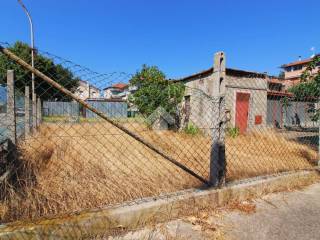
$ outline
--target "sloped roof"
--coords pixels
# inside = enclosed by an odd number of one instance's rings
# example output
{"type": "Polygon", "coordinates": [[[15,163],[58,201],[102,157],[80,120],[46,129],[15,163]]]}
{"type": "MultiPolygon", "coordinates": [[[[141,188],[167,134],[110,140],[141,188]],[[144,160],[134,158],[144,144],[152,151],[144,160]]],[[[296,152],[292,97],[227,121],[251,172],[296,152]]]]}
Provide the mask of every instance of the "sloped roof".
{"type": "Polygon", "coordinates": [[[122,90],[128,87],[130,85],[123,83],[118,83],[111,86],[107,86],[109,87],[104,88],[104,90],[108,89],[113,88],[121,89],[122,90]]]}
{"type": "MultiPolygon", "coordinates": [[[[259,72],[243,70],[231,68],[227,68],[226,70],[226,74],[230,76],[255,77],[266,78],[268,74],[264,73],[259,73],[259,72]]],[[[184,81],[192,79],[196,77],[206,76],[207,75],[213,73],[213,67],[212,67],[208,69],[182,78],[173,80],[173,81],[177,82],[180,81],[184,81]]]]}
{"type": "Polygon", "coordinates": [[[279,80],[281,79],[277,78],[272,77],[267,80],[269,83],[281,84],[284,84],[284,80],[279,80]]]}
{"type": "MultiPolygon", "coordinates": [[[[293,66],[304,64],[309,63],[313,60],[313,57],[305,59],[297,61],[296,61],[286,64],[282,65],[281,68],[283,68],[293,66]]],[[[316,54],[318,55],[315,55],[315,57],[320,56],[320,54],[316,54]]]]}

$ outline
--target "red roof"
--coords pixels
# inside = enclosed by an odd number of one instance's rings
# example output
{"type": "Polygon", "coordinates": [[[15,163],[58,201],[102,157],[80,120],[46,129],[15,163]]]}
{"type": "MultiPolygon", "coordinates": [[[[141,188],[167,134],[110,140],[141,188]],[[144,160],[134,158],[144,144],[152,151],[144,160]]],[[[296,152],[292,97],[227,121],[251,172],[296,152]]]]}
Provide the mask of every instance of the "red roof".
{"type": "MultiPolygon", "coordinates": [[[[282,68],[287,67],[298,65],[309,63],[313,60],[313,57],[310,58],[301,60],[293,62],[286,64],[285,64],[281,66],[282,68]]],[[[318,55],[315,55],[315,57],[320,56],[320,54],[316,54],[318,55]]]]}
{"type": "Polygon", "coordinates": [[[111,88],[115,88],[123,90],[124,89],[128,87],[130,85],[123,83],[119,83],[115,84],[111,86],[105,88],[104,90],[111,88]]]}
{"type": "Polygon", "coordinates": [[[118,83],[111,86],[114,88],[124,89],[128,87],[128,84],[120,83],[118,83]]]}

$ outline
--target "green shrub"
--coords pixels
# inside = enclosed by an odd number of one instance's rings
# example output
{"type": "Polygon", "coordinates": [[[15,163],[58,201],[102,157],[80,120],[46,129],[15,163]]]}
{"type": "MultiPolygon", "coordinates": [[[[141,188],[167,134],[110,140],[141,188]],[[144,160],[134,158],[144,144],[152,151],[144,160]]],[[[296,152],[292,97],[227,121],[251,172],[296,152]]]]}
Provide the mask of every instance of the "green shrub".
{"type": "Polygon", "coordinates": [[[233,128],[228,128],[227,130],[228,136],[232,137],[233,138],[237,138],[235,137],[239,136],[240,132],[240,129],[237,127],[231,127],[233,128]]]}
{"type": "Polygon", "coordinates": [[[200,129],[195,125],[192,123],[188,123],[188,125],[184,128],[184,132],[187,134],[194,135],[196,135],[200,133],[200,129]]]}

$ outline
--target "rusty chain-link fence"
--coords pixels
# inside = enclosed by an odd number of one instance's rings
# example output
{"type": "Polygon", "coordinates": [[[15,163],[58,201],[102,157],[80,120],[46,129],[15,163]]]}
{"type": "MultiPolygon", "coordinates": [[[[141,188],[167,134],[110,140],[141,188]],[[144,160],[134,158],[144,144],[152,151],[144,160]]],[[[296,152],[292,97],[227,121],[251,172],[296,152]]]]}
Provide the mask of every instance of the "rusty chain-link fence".
{"type": "MultiPolygon", "coordinates": [[[[117,73],[101,74],[46,52],[37,51],[34,70],[29,64],[29,49],[19,55],[15,50],[22,46],[13,47],[2,43],[0,59],[1,94],[0,103],[0,138],[1,142],[0,173],[0,224],[22,220],[31,222],[41,219],[64,215],[150,197],[160,197],[180,190],[222,185],[226,182],[289,171],[315,168],[319,159],[319,122],[315,115],[319,105],[319,99],[311,98],[299,99],[284,89],[273,90],[281,83],[264,74],[226,68],[224,53],[216,53],[213,68],[181,79],[151,84],[132,84],[135,74],[117,73]],[[33,90],[31,72],[35,74],[33,90]]],[[[69,226],[61,229],[70,237],[75,226],[69,226]]],[[[82,229],[84,237],[86,229],[82,229]]]]}

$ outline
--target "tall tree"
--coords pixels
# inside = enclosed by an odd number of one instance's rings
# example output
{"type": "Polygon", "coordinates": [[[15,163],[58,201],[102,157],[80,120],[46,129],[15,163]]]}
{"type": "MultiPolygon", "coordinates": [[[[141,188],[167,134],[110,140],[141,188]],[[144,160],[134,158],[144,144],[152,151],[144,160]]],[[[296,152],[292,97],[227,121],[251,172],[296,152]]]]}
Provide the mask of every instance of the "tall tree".
{"type": "MultiPolygon", "coordinates": [[[[34,60],[35,64],[35,68],[37,69],[46,75],[52,78],[57,82],[66,88],[71,91],[75,90],[78,86],[79,79],[73,75],[71,71],[60,64],[55,64],[53,60],[46,57],[40,54],[36,54],[34,60]]],[[[17,90],[23,92],[25,86],[31,86],[31,73],[16,63],[11,60],[6,56],[0,53],[0,84],[6,84],[6,70],[14,70],[15,76],[15,86],[17,90]]],[[[68,99],[61,92],[52,87],[41,79],[35,76],[35,91],[37,95],[41,97],[42,100],[59,100],[68,99]]],[[[21,42],[16,42],[9,50],[22,59],[28,63],[31,63],[31,51],[30,47],[26,44],[21,42]]]]}
{"type": "Polygon", "coordinates": [[[185,88],[183,84],[178,83],[174,83],[170,81],[166,80],[166,75],[155,66],[151,66],[143,65],[141,70],[134,75],[130,81],[130,84],[138,87],[138,89],[133,95],[131,100],[134,105],[136,105],[141,113],[148,115],[152,113],[159,107],[161,107],[166,110],[169,114],[174,115],[176,114],[178,104],[181,102],[183,97],[185,88]]]}

